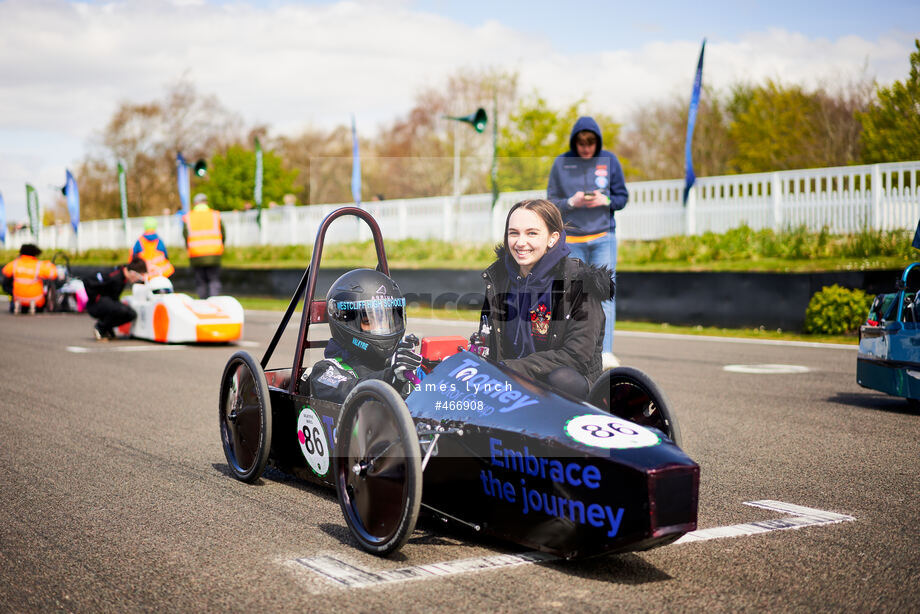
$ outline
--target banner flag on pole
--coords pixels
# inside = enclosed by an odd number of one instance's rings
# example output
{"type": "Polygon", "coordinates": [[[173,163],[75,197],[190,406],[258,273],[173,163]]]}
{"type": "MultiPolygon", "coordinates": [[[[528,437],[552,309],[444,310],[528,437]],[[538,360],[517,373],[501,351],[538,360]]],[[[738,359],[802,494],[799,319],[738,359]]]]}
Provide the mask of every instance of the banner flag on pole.
{"type": "Polygon", "coordinates": [[[27,210],[30,222],[30,229],[34,237],[38,240],[40,227],[38,194],[34,187],[29,184],[26,184],[27,203],[27,210]]]}
{"type": "Polygon", "coordinates": [[[120,193],[120,202],[123,227],[126,238],[128,233],[127,210],[126,185],[126,174],[124,165],[120,160],[117,165],[118,175],[118,181],[120,193]]]}
{"type": "Polygon", "coordinates": [[[188,165],[180,151],[176,157],[177,171],[177,179],[179,196],[181,205],[180,214],[187,214],[190,209],[190,181],[188,165]]]}
{"type": "MultiPolygon", "coordinates": [[[[920,249],[920,221],[918,224],[912,243],[912,247],[920,249]]],[[[0,200],[0,203],[2,203],[2,200],[0,200]]]]}
{"type": "Polygon", "coordinates": [[[71,223],[74,229],[75,234],[77,234],[80,220],[80,205],[78,187],[75,179],[70,171],[66,169],[66,178],[65,191],[68,211],[70,215],[71,223]]]}
{"type": "Polygon", "coordinates": [[[6,233],[7,229],[6,227],[5,204],[1,193],[0,192],[0,240],[5,246],[6,242],[6,233]]]}
{"type": "Polygon", "coordinates": [[[356,205],[360,205],[361,201],[361,169],[359,153],[359,145],[356,131],[355,118],[353,113],[352,116],[353,154],[353,166],[351,184],[351,188],[353,199],[356,205]]]}
{"type": "Polygon", "coordinates": [[[703,39],[694,81],[692,94],[689,107],[686,139],[685,146],[685,187],[683,193],[683,202],[685,206],[690,190],[695,182],[696,177],[694,173],[692,159],[692,140],[699,102],[702,78],[702,73],[706,40],[703,39]]]}
{"type": "Polygon", "coordinates": [[[259,139],[255,137],[255,154],[256,164],[255,171],[254,194],[253,198],[257,211],[257,221],[260,227],[262,222],[261,218],[262,206],[263,172],[263,154],[259,139]]]}

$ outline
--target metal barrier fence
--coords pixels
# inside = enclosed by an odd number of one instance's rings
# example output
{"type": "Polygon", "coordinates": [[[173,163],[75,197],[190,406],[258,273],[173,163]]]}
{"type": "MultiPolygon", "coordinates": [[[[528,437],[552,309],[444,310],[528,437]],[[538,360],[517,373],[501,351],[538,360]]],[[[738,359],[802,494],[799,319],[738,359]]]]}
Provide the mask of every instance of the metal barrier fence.
{"type": "MultiPolygon", "coordinates": [[[[683,179],[626,183],[631,197],[626,208],[616,214],[619,240],[652,240],[681,234],[720,233],[745,224],[755,229],[772,228],[776,230],[804,226],[817,232],[826,226],[832,234],[846,234],[868,229],[890,230],[915,228],[920,215],[920,161],[911,162],[773,172],[698,178],[684,205],[682,201],[683,179]]],[[[490,194],[479,194],[380,201],[362,204],[375,216],[386,239],[434,239],[470,243],[494,243],[501,239],[506,211],[518,200],[545,196],[544,190],[502,193],[493,211],[490,194]]],[[[257,223],[256,210],[222,212],[228,246],[312,244],[319,223],[328,213],[343,204],[284,206],[262,210],[262,226],[257,223]]],[[[126,234],[121,218],[81,222],[77,236],[69,223],[42,228],[39,238],[26,229],[8,235],[7,249],[17,249],[23,243],[37,240],[43,249],[129,248],[143,231],[143,218],[129,218],[126,234]]],[[[339,220],[331,227],[327,242],[351,242],[371,239],[365,225],[351,220],[339,220]]],[[[183,246],[181,218],[174,215],[157,217],[159,233],[168,246],[183,246]]]]}

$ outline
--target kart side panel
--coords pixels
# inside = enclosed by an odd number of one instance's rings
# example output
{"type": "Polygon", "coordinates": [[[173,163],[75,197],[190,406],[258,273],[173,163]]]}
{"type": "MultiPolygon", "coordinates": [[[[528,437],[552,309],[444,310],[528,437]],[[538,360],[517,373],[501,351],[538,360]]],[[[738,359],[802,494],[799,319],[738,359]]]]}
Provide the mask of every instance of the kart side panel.
{"type": "MultiPolygon", "coordinates": [[[[602,422],[613,417],[592,406],[559,395],[465,351],[440,363],[406,399],[419,433],[423,454],[431,452],[424,472],[423,503],[434,511],[479,527],[480,531],[529,547],[567,557],[643,549],[665,544],[696,528],[698,497],[699,467],[659,431],[632,425],[656,443],[624,450],[596,447],[577,440],[566,430],[570,420],[579,416],[593,416],[602,422]],[[443,409],[445,403],[462,399],[477,410],[443,409]],[[503,381],[501,391],[476,388],[476,382],[503,381]]],[[[306,438],[316,427],[333,450],[340,405],[287,393],[286,373],[268,371],[273,423],[270,465],[314,483],[332,486],[332,468],[322,474],[310,466],[306,438]]]]}

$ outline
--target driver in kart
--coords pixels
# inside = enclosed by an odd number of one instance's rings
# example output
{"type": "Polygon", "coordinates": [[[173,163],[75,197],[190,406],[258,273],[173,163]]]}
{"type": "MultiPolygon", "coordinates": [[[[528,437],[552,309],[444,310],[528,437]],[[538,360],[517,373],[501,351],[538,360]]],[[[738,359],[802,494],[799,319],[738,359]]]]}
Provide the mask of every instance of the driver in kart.
{"type": "Polygon", "coordinates": [[[406,396],[411,387],[409,383],[412,374],[421,364],[421,356],[414,351],[414,343],[402,340],[405,329],[405,300],[395,281],[377,270],[359,269],[346,273],[333,283],[326,295],[326,313],[332,336],[327,344],[324,355],[301,380],[299,393],[341,404],[359,382],[369,379],[384,380],[406,396]]]}

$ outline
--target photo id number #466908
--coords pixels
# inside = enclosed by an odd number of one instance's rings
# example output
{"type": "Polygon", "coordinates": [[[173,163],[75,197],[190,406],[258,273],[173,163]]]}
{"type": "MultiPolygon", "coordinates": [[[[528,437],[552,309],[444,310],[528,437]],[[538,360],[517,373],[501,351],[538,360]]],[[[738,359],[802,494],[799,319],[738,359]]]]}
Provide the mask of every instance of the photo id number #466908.
{"type": "Polygon", "coordinates": [[[458,411],[482,411],[484,407],[484,401],[472,399],[459,399],[461,400],[437,401],[435,403],[435,410],[458,411]]]}

